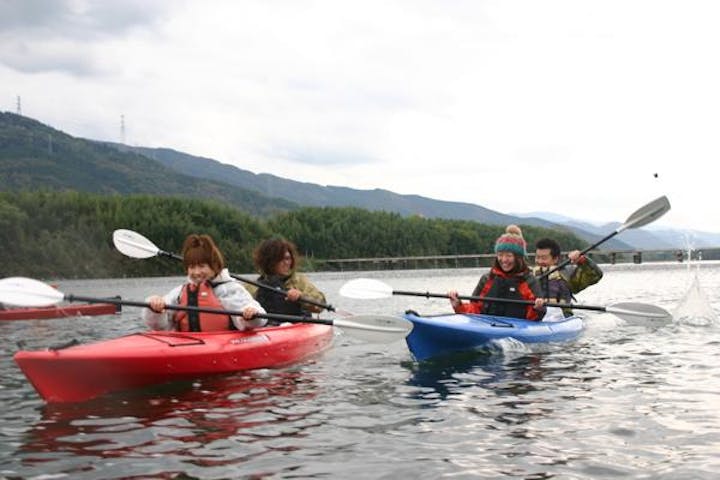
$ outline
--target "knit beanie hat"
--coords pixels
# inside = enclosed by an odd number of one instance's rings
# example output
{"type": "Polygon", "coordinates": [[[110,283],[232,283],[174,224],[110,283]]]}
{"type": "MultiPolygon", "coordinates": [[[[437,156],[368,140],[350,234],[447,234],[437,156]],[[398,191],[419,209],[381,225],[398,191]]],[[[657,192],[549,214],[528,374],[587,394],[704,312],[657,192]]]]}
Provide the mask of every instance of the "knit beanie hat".
{"type": "Polygon", "coordinates": [[[522,235],[521,229],[516,225],[511,224],[506,227],[505,233],[498,237],[495,244],[495,253],[502,252],[511,252],[523,257],[527,255],[526,250],[526,243],[522,235]]]}

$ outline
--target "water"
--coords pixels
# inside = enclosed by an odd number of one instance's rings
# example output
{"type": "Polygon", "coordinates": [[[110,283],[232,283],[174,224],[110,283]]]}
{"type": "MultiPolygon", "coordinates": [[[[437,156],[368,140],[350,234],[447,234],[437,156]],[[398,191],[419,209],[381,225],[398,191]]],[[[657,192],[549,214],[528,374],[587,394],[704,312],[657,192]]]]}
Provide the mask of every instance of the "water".
{"type": "MultiPolygon", "coordinates": [[[[126,308],[121,315],[44,321],[3,322],[0,326],[4,341],[0,347],[0,478],[56,479],[179,478],[470,478],[575,479],[624,478],[711,479],[720,468],[720,360],[720,263],[705,262],[692,269],[680,264],[608,265],[603,281],[579,295],[581,303],[600,305],[631,301],[655,304],[674,313],[675,321],[665,324],[626,323],[610,314],[588,314],[586,335],[573,344],[536,347],[507,343],[502,353],[459,355],[423,364],[413,362],[403,342],[386,345],[368,344],[338,333],[333,348],[317,359],[287,369],[254,371],[153,388],[76,405],[44,405],[11,359],[19,341],[35,349],[76,339],[85,342],[142,330],[137,309],[126,308]]],[[[380,279],[397,290],[443,292],[453,288],[469,295],[481,271],[469,269],[317,274],[310,276],[340,310],[360,314],[395,314],[411,308],[423,314],[449,311],[446,300],[396,296],[381,300],[349,300],[336,293],[347,280],[361,276],[380,279]]],[[[93,296],[119,295],[136,300],[171,289],[179,278],[57,282],[62,292],[93,296]]]]}

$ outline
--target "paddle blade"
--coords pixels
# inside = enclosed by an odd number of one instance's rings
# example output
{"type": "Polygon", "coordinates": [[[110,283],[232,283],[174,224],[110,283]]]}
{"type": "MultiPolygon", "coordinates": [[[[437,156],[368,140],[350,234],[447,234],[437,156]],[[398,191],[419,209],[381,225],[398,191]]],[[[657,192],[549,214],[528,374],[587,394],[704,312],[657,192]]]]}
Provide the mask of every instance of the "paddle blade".
{"type": "Polygon", "coordinates": [[[340,328],[350,336],[372,343],[390,343],[404,338],[409,334],[413,327],[413,323],[401,317],[387,316],[360,315],[333,320],[333,325],[340,328]]]}
{"type": "Polygon", "coordinates": [[[30,278],[22,277],[9,277],[0,280],[0,302],[4,304],[22,307],[41,307],[56,304],[64,299],[63,293],[44,283],[30,278]]]}
{"type": "Polygon", "coordinates": [[[130,230],[122,229],[118,229],[113,232],[113,242],[117,250],[128,257],[142,259],[153,257],[159,255],[160,249],[149,240],[140,234],[130,230]]]}
{"type": "Polygon", "coordinates": [[[392,288],[388,285],[378,280],[365,278],[360,278],[346,282],[339,290],[340,295],[348,298],[361,299],[377,299],[388,298],[392,296],[393,292],[392,288]]]}
{"type": "Polygon", "coordinates": [[[616,315],[626,321],[633,322],[647,320],[653,323],[666,323],[672,321],[672,316],[670,312],[656,305],[632,302],[623,302],[614,304],[606,308],[606,312],[616,315]]]}
{"type": "Polygon", "coordinates": [[[664,215],[671,207],[668,199],[665,195],[658,198],[634,212],[618,230],[621,231],[630,228],[639,228],[652,222],[664,215]]]}

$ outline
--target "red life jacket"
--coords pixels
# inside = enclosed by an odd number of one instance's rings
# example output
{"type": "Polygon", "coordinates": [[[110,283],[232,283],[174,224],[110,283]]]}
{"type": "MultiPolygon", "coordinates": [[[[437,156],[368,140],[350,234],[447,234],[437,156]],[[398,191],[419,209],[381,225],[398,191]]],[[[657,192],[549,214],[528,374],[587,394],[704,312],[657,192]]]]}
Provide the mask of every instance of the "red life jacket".
{"type": "MultiPolygon", "coordinates": [[[[493,269],[490,274],[487,282],[480,293],[480,297],[488,297],[534,301],[535,297],[527,282],[528,272],[510,275],[502,271],[497,271],[493,269]]],[[[493,315],[503,316],[533,320],[537,320],[537,313],[531,305],[497,302],[483,302],[482,313],[493,315]]]]}
{"type": "MultiPolygon", "coordinates": [[[[177,311],[173,317],[178,330],[186,332],[189,331],[196,332],[237,330],[231,317],[228,315],[213,313],[182,311],[177,311]]],[[[206,308],[223,309],[224,308],[218,297],[214,294],[213,285],[209,282],[203,282],[197,286],[189,283],[183,286],[180,295],[179,304],[183,306],[194,306],[206,308]]]]}
{"type": "MultiPolygon", "coordinates": [[[[512,275],[507,274],[501,270],[493,267],[478,295],[482,297],[491,297],[535,301],[535,296],[528,283],[529,275],[527,271],[512,275]]],[[[496,302],[472,301],[461,305],[454,310],[459,313],[481,313],[525,319],[534,321],[538,320],[538,314],[531,305],[496,302]]]]}

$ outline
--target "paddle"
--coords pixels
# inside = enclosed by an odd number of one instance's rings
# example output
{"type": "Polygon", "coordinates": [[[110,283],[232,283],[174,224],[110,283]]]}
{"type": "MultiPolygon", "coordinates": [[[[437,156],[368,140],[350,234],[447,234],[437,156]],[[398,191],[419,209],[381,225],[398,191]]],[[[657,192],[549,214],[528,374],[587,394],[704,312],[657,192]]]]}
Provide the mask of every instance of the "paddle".
{"type": "MultiPolygon", "coordinates": [[[[662,196],[642,207],[629,216],[625,222],[614,231],[592,245],[581,251],[580,255],[583,255],[594,249],[611,238],[625,230],[631,228],[638,228],[648,224],[659,218],[672,208],[666,196],[662,196]]],[[[570,259],[566,259],[542,274],[537,278],[543,278],[571,263],[570,259]]]]}
{"type": "MultiPolygon", "coordinates": [[[[118,251],[129,257],[133,258],[142,259],[157,256],[162,256],[182,261],[182,256],[175,253],[168,252],[160,249],[151,241],[142,235],[134,231],[125,229],[118,229],[113,232],[113,242],[118,251]]],[[[240,281],[271,291],[280,295],[286,295],[288,292],[281,288],[272,286],[230,273],[230,276],[240,281]]],[[[302,297],[298,301],[317,306],[330,311],[336,311],[333,306],[302,297]]]]}
{"type": "MultiPolygon", "coordinates": [[[[449,295],[437,293],[404,291],[393,290],[390,286],[379,280],[364,278],[347,281],[340,289],[340,294],[346,297],[358,299],[373,299],[388,298],[393,295],[419,296],[429,298],[449,298],[449,295]]],[[[638,317],[661,320],[671,320],[671,314],[666,310],[654,305],[632,302],[624,302],[606,306],[597,306],[591,305],[554,303],[547,306],[596,311],[614,314],[626,320],[630,317],[638,317]]],[[[458,295],[459,299],[521,304],[531,305],[534,301],[514,299],[505,299],[492,297],[466,296],[458,295]]]]}
{"type": "MultiPolygon", "coordinates": [[[[400,317],[386,316],[353,316],[349,318],[324,319],[300,316],[266,313],[268,314],[257,314],[256,317],[292,323],[312,323],[328,325],[339,327],[349,335],[369,342],[380,343],[389,343],[405,337],[412,328],[412,323],[400,317]]],[[[96,298],[62,293],[58,290],[40,281],[23,277],[9,277],[0,280],[0,302],[11,305],[32,307],[56,304],[64,300],[70,302],[78,301],[92,303],[109,303],[120,305],[149,308],[149,304],[145,302],[134,301],[111,298],[96,298]]],[[[238,316],[242,316],[242,312],[210,308],[172,305],[167,305],[165,309],[172,310],[193,311],[238,316]]]]}

